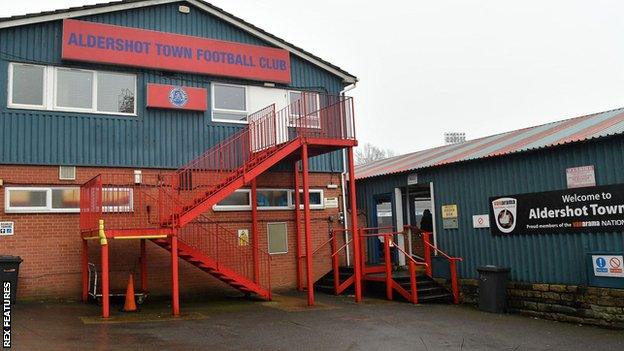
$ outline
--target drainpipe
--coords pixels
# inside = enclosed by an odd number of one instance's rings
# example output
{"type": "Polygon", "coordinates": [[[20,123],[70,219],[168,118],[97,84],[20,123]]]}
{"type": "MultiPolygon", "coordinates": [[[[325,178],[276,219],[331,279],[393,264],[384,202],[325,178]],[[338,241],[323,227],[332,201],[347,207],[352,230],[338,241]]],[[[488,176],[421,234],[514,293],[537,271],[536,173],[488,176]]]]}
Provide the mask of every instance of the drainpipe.
{"type": "MultiPolygon", "coordinates": [[[[344,236],[345,243],[348,242],[349,238],[347,230],[349,229],[348,222],[347,208],[346,199],[346,179],[347,167],[346,150],[342,149],[343,170],[341,174],[341,187],[342,203],[342,207],[344,226],[345,231],[344,236]]],[[[345,96],[345,93],[355,88],[357,83],[352,83],[340,92],[340,95],[345,96]]],[[[350,266],[350,246],[348,245],[345,247],[346,261],[347,266],[350,266]]]]}

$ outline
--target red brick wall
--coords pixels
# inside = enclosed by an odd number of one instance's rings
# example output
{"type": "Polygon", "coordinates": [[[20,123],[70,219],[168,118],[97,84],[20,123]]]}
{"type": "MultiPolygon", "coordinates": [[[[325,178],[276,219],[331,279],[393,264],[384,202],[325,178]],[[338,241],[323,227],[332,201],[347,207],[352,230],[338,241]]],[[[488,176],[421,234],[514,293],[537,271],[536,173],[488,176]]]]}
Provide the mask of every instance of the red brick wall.
{"type": "MultiPolygon", "coordinates": [[[[80,185],[100,173],[112,172],[133,174],[133,169],[109,169],[86,167],[77,167],[77,181],[58,181],[58,166],[13,166],[1,165],[0,176],[5,185],[0,188],[0,221],[15,221],[15,235],[0,237],[0,254],[21,256],[24,260],[20,268],[18,291],[19,298],[79,298],[81,289],[81,243],[79,231],[79,213],[16,214],[4,213],[5,186],[41,186],[80,185]]],[[[259,246],[268,251],[267,236],[267,222],[288,222],[288,253],[272,255],[271,266],[271,280],[273,289],[293,288],[296,284],[296,246],[294,215],[292,211],[259,211],[259,246]]],[[[110,240],[111,289],[124,289],[130,271],[135,273],[135,285],[138,285],[139,261],[139,242],[135,240],[110,240]]],[[[153,294],[170,294],[170,253],[148,241],[147,250],[149,292],[153,294]]],[[[180,292],[184,295],[204,293],[212,291],[236,292],[207,274],[181,259],[180,264],[180,292]]],[[[339,209],[312,210],[311,215],[313,248],[317,247],[327,239],[330,226],[343,227],[338,221],[339,209]]],[[[208,212],[210,218],[233,230],[246,228],[251,230],[251,212],[208,212]]],[[[294,184],[292,174],[288,172],[270,172],[258,177],[258,187],[283,188],[293,188],[294,184]]],[[[310,184],[311,188],[323,188],[325,197],[340,197],[340,189],[327,189],[326,185],[331,183],[340,185],[340,174],[310,173],[310,184]]],[[[330,270],[329,248],[325,248],[314,256],[315,280],[330,270]]],[[[89,241],[90,261],[99,264],[99,246],[97,241],[89,241]]],[[[143,170],[144,175],[157,173],[157,170],[143,170]]],[[[301,236],[303,240],[303,224],[301,224],[301,236]]]]}

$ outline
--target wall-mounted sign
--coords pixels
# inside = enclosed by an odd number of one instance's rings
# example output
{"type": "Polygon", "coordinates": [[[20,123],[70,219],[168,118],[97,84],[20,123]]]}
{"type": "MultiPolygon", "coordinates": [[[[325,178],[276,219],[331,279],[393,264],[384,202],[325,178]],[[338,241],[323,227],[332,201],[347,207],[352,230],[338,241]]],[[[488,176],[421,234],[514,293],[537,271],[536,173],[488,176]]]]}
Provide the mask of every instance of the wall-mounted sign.
{"type": "Polygon", "coordinates": [[[443,218],[443,229],[458,229],[458,218],[443,218]]]}
{"type": "Polygon", "coordinates": [[[14,222],[10,221],[4,221],[0,222],[0,236],[6,236],[13,235],[14,233],[14,222]]]}
{"type": "Polygon", "coordinates": [[[324,198],[325,209],[326,208],[338,208],[338,198],[336,197],[331,197],[329,198],[324,198]]]}
{"type": "Polygon", "coordinates": [[[249,244],[249,230],[247,229],[238,229],[238,245],[241,246],[248,246],[249,244]]]}
{"type": "Polygon", "coordinates": [[[448,205],[443,205],[442,208],[442,218],[456,218],[458,217],[457,210],[457,205],[455,204],[450,204],[448,205]]]}
{"type": "Polygon", "coordinates": [[[407,176],[407,185],[411,185],[418,184],[418,175],[415,173],[414,173],[407,176]]]}
{"type": "Polygon", "coordinates": [[[490,224],[489,215],[487,214],[482,214],[480,215],[473,215],[473,228],[489,228],[490,224]]]}
{"type": "Polygon", "coordinates": [[[243,44],[169,33],[75,20],[65,19],[63,25],[62,59],[139,67],[222,76],[274,82],[287,83],[291,82],[289,51],[262,46],[243,44]]]}
{"type": "Polygon", "coordinates": [[[490,198],[490,226],[492,234],[534,234],[584,232],[622,232],[624,227],[624,183],[606,186],[590,187],[535,193],[513,195],[490,198]]]}
{"type": "Polygon", "coordinates": [[[615,277],[624,278],[624,256],[620,255],[592,255],[593,268],[595,276],[606,277],[615,277]]]}
{"type": "Polygon", "coordinates": [[[208,94],[206,89],[202,88],[188,87],[157,84],[147,84],[147,106],[149,107],[173,109],[179,109],[201,111],[205,111],[207,107],[208,94]]]}
{"type": "Polygon", "coordinates": [[[588,165],[590,166],[585,166],[569,168],[566,169],[567,188],[574,188],[594,186],[596,185],[595,176],[594,165],[588,165]]]}

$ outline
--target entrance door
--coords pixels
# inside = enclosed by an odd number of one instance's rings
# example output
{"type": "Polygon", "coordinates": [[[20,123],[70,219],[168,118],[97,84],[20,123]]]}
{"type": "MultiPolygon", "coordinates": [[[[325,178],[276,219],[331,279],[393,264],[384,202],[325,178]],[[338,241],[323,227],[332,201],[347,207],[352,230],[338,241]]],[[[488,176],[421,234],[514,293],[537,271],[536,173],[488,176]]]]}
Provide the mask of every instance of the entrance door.
{"type": "MultiPolygon", "coordinates": [[[[382,194],[374,196],[375,212],[372,221],[372,227],[390,227],[394,225],[394,216],[393,209],[392,194],[388,193],[389,194],[382,194]]],[[[383,256],[383,240],[377,237],[369,237],[367,244],[371,263],[376,264],[380,262],[383,256]]],[[[371,232],[372,235],[375,232],[371,232]]]]}

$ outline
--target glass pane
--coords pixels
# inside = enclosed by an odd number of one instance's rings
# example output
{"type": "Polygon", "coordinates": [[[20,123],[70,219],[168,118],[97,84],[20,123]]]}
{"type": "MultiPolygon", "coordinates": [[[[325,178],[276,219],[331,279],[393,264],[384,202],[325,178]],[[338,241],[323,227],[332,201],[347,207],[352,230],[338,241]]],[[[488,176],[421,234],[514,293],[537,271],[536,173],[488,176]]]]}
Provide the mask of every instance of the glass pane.
{"type": "Polygon", "coordinates": [[[223,120],[240,121],[246,121],[247,119],[247,114],[245,113],[239,114],[241,113],[229,113],[213,112],[213,119],[223,120]]]}
{"type": "Polygon", "coordinates": [[[73,70],[57,69],[56,94],[56,106],[60,107],[79,108],[84,108],[88,109],[92,108],[92,91],[93,73],[89,72],[73,70]]]}
{"type": "MultiPolygon", "coordinates": [[[[321,205],[321,193],[319,192],[309,192],[310,205],[321,205]]],[[[303,192],[300,192],[300,204],[303,205],[304,198],[303,196],[303,192]]]]}
{"type": "Polygon", "coordinates": [[[132,210],[132,189],[126,188],[109,188],[103,189],[102,198],[102,205],[107,208],[107,211],[127,211],[132,210]]]}
{"type": "Polygon", "coordinates": [[[233,193],[223,200],[216,205],[221,206],[248,206],[250,205],[249,194],[248,192],[240,192],[238,191],[233,193]]]}
{"type": "Polygon", "coordinates": [[[46,201],[47,195],[45,190],[10,190],[10,196],[9,205],[12,207],[47,207],[46,201]]]}
{"type": "Polygon", "coordinates": [[[98,111],[102,112],[125,113],[135,113],[135,83],[136,77],[133,75],[98,72],[97,87],[97,97],[98,111]]]}
{"type": "Polygon", "coordinates": [[[257,193],[257,207],[288,207],[288,191],[276,190],[259,190],[257,193]]]}
{"type": "Polygon", "coordinates": [[[27,65],[13,65],[12,99],[12,103],[18,104],[35,105],[43,106],[44,67],[27,65]]]}
{"type": "Polygon", "coordinates": [[[268,235],[269,249],[269,253],[284,253],[288,251],[287,244],[287,227],[286,223],[268,223],[268,235]]]}
{"type": "Polygon", "coordinates": [[[219,109],[235,110],[242,111],[246,111],[246,103],[245,88],[243,87],[236,86],[214,85],[214,108],[219,109]]]}
{"type": "Polygon", "coordinates": [[[52,209],[80,209],[80,188],[74,188],[72,189],[52,189],[52,209]]]}

